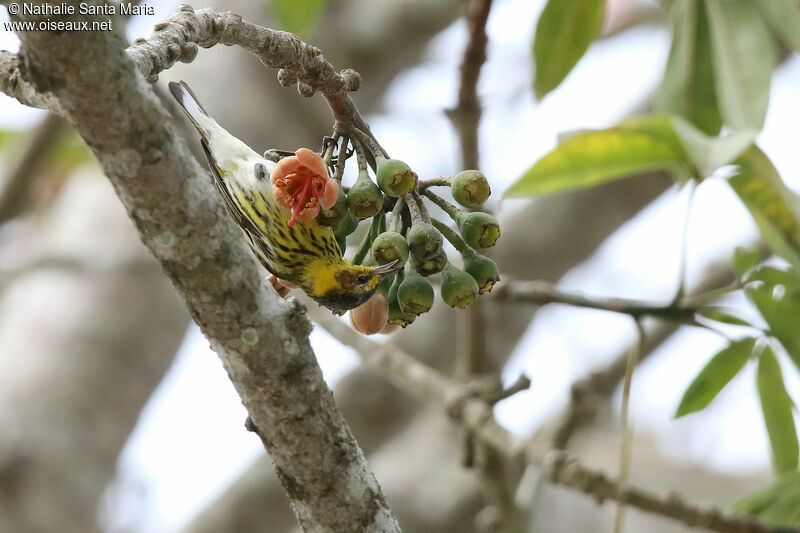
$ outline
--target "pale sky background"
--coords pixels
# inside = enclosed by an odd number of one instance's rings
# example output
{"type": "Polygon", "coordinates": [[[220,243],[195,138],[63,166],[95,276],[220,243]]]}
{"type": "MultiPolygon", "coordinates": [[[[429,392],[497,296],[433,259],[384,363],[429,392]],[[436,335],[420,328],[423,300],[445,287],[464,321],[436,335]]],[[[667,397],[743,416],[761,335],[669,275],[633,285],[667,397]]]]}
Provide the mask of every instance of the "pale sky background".
{"type": "MultiPolygon", "coordinates": [[[[667,30],[637,29],[594,44],[561,87],[539,103],[531,95],[530,39],[543,0],[497,1],[489,21],[489,56],[478,88],[486,108],[480,131],[483,167],[498,197],[531,163],[554,147],[559,133],[571,130],[608,127],[622,118],[654,89],[662,75],[670,41],[667,30]]],[[[174,365],[150,401],[120,460],[120,480],[110,489],[104,514],[111,524],[149,533],[173,532],[240,475],[263,451],[256,437],[242,429],[246,414],[217,358],[195,327],[190,329],[174,365]]],[[[664,452],[712,468],[735,472],[769,469],[767,439],[757,404],[752,367],[736,378],[707,410],[678,421],[670,419],[685,388],[724,340],[713,333],[686,328],[662,347],[670,356],[649,358],[634,376],[631,407],[634,430],[654,433],[664,452]]],[[[551,305],[537,314],[504,372],[510,382],[523,370],[535,381],[532,389],[500,404],[496,411],[501,424],[524,435],[567,400],[569,384],[615,355],[633,340],[634,328],[627,316],[551,305]]],[[[392,154],[414,154],[404,157],[422,176],[451,172],[458,160],[455,138],[441,110],[453,104],[457,88],[457,67],[466,37],[465,24],[460,20],[433,39],[422,65],[400,74],[386,94],[385,113],[367,118],[377,136],[392,154]]],[[[612,236],[589,261],[567,273],[560,286],[599,296],[631,297],[667,302],[677,281],[681,225],[687,206],[687,192],[673,188],[612,236]]],[[[692,202],[688,250],[688,282],[696,281],[708,262],[757,236],[749,215],[721,179],[711,179],[700,186],[692,202]]],[[[768,118],[758,141],[790,186],[800,190],[800,167],[795,140],[800,138],[800,57],[793,55],[774,76],[768,118]]],[[[331,385],[357,364],[357,356],[317,329],[311,343],[327,356],[319,361],[331,385]]],[[[42,115],[0,95],[0,128],[27,128],[42,115]]],[[[149,36],[153,24],[171,12],[178,2],[156,1],[157,16],[134,19],[128,37],[149,36]]],[[[797,370],[781,356],[791,395],[797,398],[800,387],[797,370]]],[[[16,37],[0,30],[0,49],[17,49],[16,37]]],[[[514,210],[522,201],[507,201],[502,210],[514,210]]],[[[3,10],[0,23],[8,18],[3,10]]]]}

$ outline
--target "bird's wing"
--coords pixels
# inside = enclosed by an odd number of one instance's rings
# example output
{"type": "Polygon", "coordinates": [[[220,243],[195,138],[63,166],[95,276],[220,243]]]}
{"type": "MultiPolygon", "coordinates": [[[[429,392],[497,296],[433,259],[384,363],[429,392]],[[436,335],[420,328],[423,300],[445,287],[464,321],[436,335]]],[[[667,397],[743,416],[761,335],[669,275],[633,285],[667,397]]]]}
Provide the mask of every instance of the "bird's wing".
{"type": "Polygon", "coordinates": [[[267,270],[279,277],[286,274],[275,269],[276,260],[275,253],[271,246],[261,237],[262,233],[237,205],[223,180],[216,162],[205,140],[201,140],[201,143],[208,161],[213,177],[214,184],[234,220],[241,229],[250,247],[267,270]]]}

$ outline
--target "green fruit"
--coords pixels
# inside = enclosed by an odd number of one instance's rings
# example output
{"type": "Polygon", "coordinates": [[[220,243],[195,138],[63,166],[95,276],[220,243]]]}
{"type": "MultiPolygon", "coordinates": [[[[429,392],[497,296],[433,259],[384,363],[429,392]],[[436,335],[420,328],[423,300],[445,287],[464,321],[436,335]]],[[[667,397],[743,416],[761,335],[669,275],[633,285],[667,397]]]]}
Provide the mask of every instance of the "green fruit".
{"type": "Polygon", "coordinates": [[[395,159],[388,159],[381,157],[376,157],[376,176],[377,182],[381,190],[391,197],[400,197],[412,190],[417,185],[417,176],[406,163],[395,159]]]}
{"type": "Polygon", "coordinates": [[[434,290],[430,283],[413,269],[406,276],[398,287],[397,296],[398,303],[401,310],[406,313],[410,313],[417,316],[429,311],[433,304],[434,298],[434,290]]]}
{"type": "Polygon", "coordinates": [[[416,316],[410,313],[404,312],[400,307],[398,300],[398,289],[403,279],[399,274],[389,290],[388,301],[389,308],[388,315],[388,323],[391,324],[398,325],[404,328],[415,320],[416,316]]]}
{"type": "Polygon", "coordinates": [[[397,276],[397,272],[391,272],[390,274],[384,275],[378,285],[376,290],[382,294],[388,299],[391,288],[397,276]]]}
{"type": "Polygon", "coordinates": [[[336,228],[347,212],[347,198],[343,190],[343,187],[339,186],[337,202],[330,209],[321,210],[316,220],[322,225],[336,228]]]}
{"type": "Polygon", "coordinates": [[[346,250],[347,236],[354,232],[358,226],[360,221],[348,210],[346,210],[345,214],[337,226],[334,230],[334,235],[343,254],[346,250]]]}
{"type": "Polygon", "coordinates": [[[493,216],[483,212],[473,212],[469,213],[459,213],[456,219],[456,223],[464,239],[469,246],[477,249],[490,247],[494,245],[500,236],[500,230],[498,222],[493,216]]]}
{"type": "Polygon", "coordinates": [[[449,263],[447,263],[442,273],[441,295],[444,302],[451,307],[463,309],[475,301],[479,293],[479,288],[477,283],[472,276],[449,263]]]}
{"type": "Polygon", "coordinates": [[[372,217],[379,213],[383,206],[383,195],[380,189],[372,180],[366,170],[362,170],[353,186],[350,189],[347,195],[347,203],[351,211],[359,218],[367,218],[372,217]]]}
{"type": "Polygon", "coordinates": [[[392,231],[388,231],[379,235],[374,240],[371,247],[372,254],[379,266],[397,260],[399,260],[398,267],[404,265],[408,258],[409,254],[409,249],[405,238],[399,233],[392,231]]]}
{"type": "Polygon", "coordinates": [[[496,263],[491,259],[471,251],[463,255],[464,259],[464,270],[474,278],[479,288],[479,294],[490,291],[493,287],[500,279],[499,270],[496,263]]]}
{"type": "Polygon", "coordinates": [[[422,276],[429,276],[442,271],[447,263],[447,257],[445,253],[441,248],[435,252],[430,254],[426,257],[418,258],[412,255],[412,264],[415,270],[422,276]]]}
{"type": "Polygon", "coordinates": [[[464,170],[456,175],[453,179],[451,185],[452,194],[455,200],[464,207],[472,208],[476,208],[481,206],[491,194],[491,190],[488,182],[486,178],[480,171],[474,170],[464,170]]]}
{"type": "Polygon", "coordinates": [[[419,220],[415,220],[412,224],[407,233],[406,238],[411,254],[422,260],[426,257],[442,249],[443,239],[441,234],[432,224],[419,220]]]}
{"type": "Polygon", "coordinates": [[[337,238],[346,237],[354,232],[357,228],[360,222],[360,220],[347,209],[339,223],[334,230],[334,234],[337,238]]]}

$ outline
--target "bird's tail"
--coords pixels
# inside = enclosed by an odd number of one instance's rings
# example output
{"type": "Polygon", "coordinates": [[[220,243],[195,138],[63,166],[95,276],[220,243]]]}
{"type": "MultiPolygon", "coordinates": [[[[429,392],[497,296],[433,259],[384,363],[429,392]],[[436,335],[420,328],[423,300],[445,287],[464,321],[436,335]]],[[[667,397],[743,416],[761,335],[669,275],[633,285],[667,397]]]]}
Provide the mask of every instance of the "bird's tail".
{"type": "Polygon", "coordinates": [[[212,117],[209,116],[192,91],[184,81],[179,82],[169,82],[168,86],[173,96],[183,109],[199,133],[206,139],[211,138],[211,133],[221,128],[212,117]]]}
{"type": "Polygon", "coordinates": [[[259,158],[257,154],[244,143],[232,135],[219,125],[214,119],[209,116],[186,83],[182,81],[169,83],[170,92],[186,113],[189,118],[202,137],[202,143],[212,165],[226,172],[231,171],[232,167],[243,161],[248,161],[252,158],[259,158]]]}

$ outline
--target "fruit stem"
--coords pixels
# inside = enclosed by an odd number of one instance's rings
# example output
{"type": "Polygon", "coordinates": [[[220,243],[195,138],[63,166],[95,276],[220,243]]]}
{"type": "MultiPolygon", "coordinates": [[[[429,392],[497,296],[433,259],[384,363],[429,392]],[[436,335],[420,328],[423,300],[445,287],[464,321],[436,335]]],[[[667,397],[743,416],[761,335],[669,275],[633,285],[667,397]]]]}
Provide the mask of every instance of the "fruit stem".
{"type": "Polygon", "coordinates": [[[418,187],[421,192],[429,187],[438,186],[445,186],[450,187],[452,184],[452,177],[446,176],[438,176],[440,177],[431,178],[424,180],[419,180],[418,187]]]}
{"type": "Polygon", "coordinates": [[[388,159],[388,154],[371,137],[361,130],[357,128],[353,128],[353,132],[362,146],[366,147],[375,158],[382,157],[388,159]]]}
{"type": "Polygon", "coordinates": [[[362,144],[358,142],[354,142],[353,145],[356,152],[359,173],[367,171],[367,160],[365,152],[362,144]]]}
{"type": "Polygon", "coordinates": [[[412,218],[412,220],[419,220],[430,224],[430,217],[418,193],[414,189],[404,195],[412,218]]]}
{"type": "Polygon", "coordinates": [[[455,206],[426,188],[423,192],[424,195],[429,198],[432,202],[438,206],[448,214],[454,221],[458,221],[458,219],[463,213],[455,206]]]}
{"type": "Polygon", "coordinates": [[[389,228],[390,230],[398,233],[402,233],[402,211],[405,206],[405,201],[404,197],[400,197],[395,204],[394,209],[393,207],[391,218],[389,222],[389,228]]]}
{"type": "Polygon", "coordinates": [[[345,167],[347,156],[347,149],[350,143],[350,139],[348,135],[343,135],[342,140],[341,147],[337,155],[337,159],[335,171],[333,177],[335,179],[339,182],[341,182],[343,175],[345,167]]]}
{"type": "Polygon", "coordinates": [[[372,218],[372,222],[370,228],[364,237],[352,261],[353,264],[357,265],[361,265],[371,247],[371,244],[380,232],[380,226],[382,217],[377,216],[372,218]]]}
{"type": "Polygon", "coordinates": [[[434,218],[430,220],[434,227],[452,244],[461,255],[465,257],[473,255],[476,253],[464,240],[464,239],[448,226],[442,222],[434,218]]]}
{"type": "Polygon", "coordinates": [[[339,138],[338,134],[333,137],[337,142],[330,142],[327,147],[323,156],[323,159],[325,163],[327,168],[331,169],[333,168],[332,159],[334,147],[335,147],[339,138]]]}

